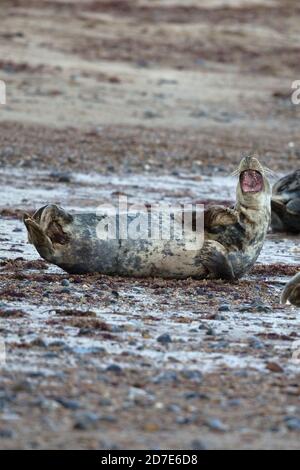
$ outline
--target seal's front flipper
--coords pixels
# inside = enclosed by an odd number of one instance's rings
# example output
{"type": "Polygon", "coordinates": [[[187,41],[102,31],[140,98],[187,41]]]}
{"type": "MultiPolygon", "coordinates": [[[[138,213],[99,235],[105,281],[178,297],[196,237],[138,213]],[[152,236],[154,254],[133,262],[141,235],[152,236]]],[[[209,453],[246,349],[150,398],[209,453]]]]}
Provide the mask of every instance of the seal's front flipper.
{"type": "Polygon", "coordinates": [[[232,265],[228,259],[226,251],[224,247],[219,243],[215,241],[206,241],[202,247],[199,259],[201,263],[208,271],[210,277],[217,279],[233,280],[236,278],[234,272],[232,265]]]}
{"type": "Polygon", "coordinates": [[[28,238],[30,243],[32,243],[43,258],[50,260],[54,252],[52,241],[50,239],[45,233],[44,231],[36,221],[31,218],[28,214],[24,214],[23,220],[28,232],[28,238]]]}

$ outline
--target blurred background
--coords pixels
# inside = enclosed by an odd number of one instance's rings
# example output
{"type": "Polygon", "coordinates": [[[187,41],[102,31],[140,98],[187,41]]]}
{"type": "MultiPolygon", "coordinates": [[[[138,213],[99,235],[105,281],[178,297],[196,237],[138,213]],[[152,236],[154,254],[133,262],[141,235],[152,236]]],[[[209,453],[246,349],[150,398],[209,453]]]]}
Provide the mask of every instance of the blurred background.
{"type": "Polygon", "coordinates": [[[294,147],[288,144],[299,145],[299,108],[291,103],[291,83],[300,77],[299,2],[291,0],[40,0],[2,0],[1,5],[0,63],[0,78],[7,83],[7,106],[0,108],[2,132],[0,138],[2,164],[11,163],[39,168],[50,167],[61,169],[106,172],[116,171],[153,172],[186,170],[190,172],[217,171],[226,171],[239,161],[241,154],[255,148],[260,149],[273,170],[285,169],[287,157],[294,163],[294,147]]]}

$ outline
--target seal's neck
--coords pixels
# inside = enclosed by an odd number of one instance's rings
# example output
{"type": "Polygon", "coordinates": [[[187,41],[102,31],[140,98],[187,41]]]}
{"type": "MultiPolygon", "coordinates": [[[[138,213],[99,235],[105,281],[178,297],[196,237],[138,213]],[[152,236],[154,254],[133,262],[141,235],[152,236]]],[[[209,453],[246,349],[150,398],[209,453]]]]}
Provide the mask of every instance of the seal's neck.
{"type": "Polygon", "coordinates": [[[271,214],[271,197],[267,194],[261,194],[259,198],[242,198],[242,200],[238,200],[235,207],[236,210],[253,224],[269,223],[270,218],[271,214]]]}

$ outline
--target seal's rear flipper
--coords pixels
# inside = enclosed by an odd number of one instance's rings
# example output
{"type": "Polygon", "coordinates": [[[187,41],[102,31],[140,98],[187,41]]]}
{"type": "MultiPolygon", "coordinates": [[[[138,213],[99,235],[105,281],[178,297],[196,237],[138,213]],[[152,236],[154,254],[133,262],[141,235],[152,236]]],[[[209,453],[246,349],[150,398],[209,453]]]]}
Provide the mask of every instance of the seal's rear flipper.
{"type": "Polygon", "coordinates": [[[291,214],[296,215],[294,216],[299,216],[300,214],[300,199],[298,198],[294,198],[296,199],[293,199],[288,203],[286,207],[287,207],[287,211],[291,214]]]}
{"type": "Polygon", "coordinates": [[[37,210],[32,217],[26,215],[25,218],[28,218],[36,223],[42,233],[49,238],[52,243],[53,244],[63,245],[69,242],[69,238],[67,226],[73,222],[73,216],[61,208],[55,205],[51,204],[43,207],[37,210]]]}
{"type": "Polygon", "coordinates": [[[24,214],[23,220],[28,232],[28,238],[30,243],[32,243],[43,258],[48,259],[53,255],[54,251],[52,242],[37,222],[31,218],[28,214],[24,214]]]}
{"type": "Polygon", "coordinates": [[[49,225],[49,223],[55,222],[63,226],[72,223],[73,219],[73,216],[60,207],[54,204],[50,204],[43,207],[36,211],[33,216],[34,220],[37,220],[43,227],[49,225]]]}

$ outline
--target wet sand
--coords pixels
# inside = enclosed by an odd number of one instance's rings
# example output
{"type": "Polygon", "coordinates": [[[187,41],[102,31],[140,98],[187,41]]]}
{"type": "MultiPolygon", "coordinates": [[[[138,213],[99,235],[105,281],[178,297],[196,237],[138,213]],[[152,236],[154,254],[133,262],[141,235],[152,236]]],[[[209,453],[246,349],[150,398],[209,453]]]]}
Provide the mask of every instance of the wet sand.
{"type": "Polygon", "coordinates": [[[201,2],[191,1],[29,1],[25,7],[17,0],[3,2],[3,26],[0,36],[0,79],[7,82],[7,105],[0,107],[1,126],[0,141],[0,334],[6,345],[6,362],[0,373],[0,448],[166,449],[235,448],[299,448],[300,410],[300,365],[291,358],[299,335],[300,316],[297,308],[279,305],[280,290],[299,267],[299,237],[270,234],[255,268],[239,282],[145,279],[125,279],[102,276],[70,276],[44,262],[28,242],[20,216],[52,201],[72,210],[96,210],[99,204],[116,201],[120,194],[128,196],[129,202],[196,202],[232,204],[235,197],[235,178],[228,176],[236,167],[241,155],[258,148],[265,164],[279,177],[297,166],[300,154],[299,107],[290,104],[290,83],[299,78],[299,7],[296,2],[256,1],[201,2]]]}

